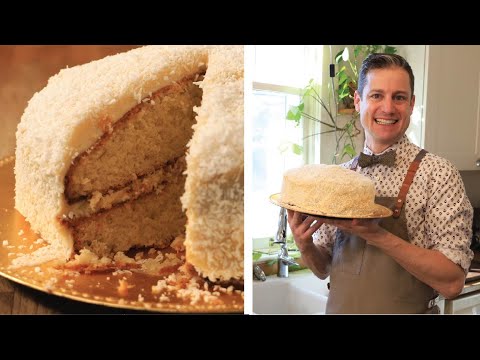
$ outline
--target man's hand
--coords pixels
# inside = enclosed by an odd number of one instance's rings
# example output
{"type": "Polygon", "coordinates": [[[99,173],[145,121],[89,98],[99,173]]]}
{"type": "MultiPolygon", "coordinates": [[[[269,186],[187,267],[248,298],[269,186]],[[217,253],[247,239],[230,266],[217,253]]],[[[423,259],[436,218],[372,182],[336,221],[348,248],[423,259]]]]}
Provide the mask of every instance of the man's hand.
{"type": "Polygon", "coordinates": [[[317,277],[324,279],[329,275],[331,260],[331,258],[327,250],[321,246],[315,245],[312,236],[314,232],[318,230],[323,223],[325,219],[305,215],[299,212],[288,210],[288,222],[292,232],[295,242],[301,253],[304,262],[317,277]]]}
{"type": "Polygon", "coordinates": [[[336,227],[348,233],[356,235],[362,238],[372,245],[381,247],[382,243],[385,239],[386,230],[379,226],[380,219],[345,219],[323,218],[314,218],[318,220],[321,219],[322,223],[328,224],[336,227]]]}
{"type": "Polygon", "coordinates": [[[307,247],[313,244],[312,236],[314,232],[318,230],[323,223],[323,219],[311,216],[308,216],[296,211],[290,210],[287,209],[288,215],[288,222],[292,232],[294,240],[300,251],[304,251],[307,247]]]}

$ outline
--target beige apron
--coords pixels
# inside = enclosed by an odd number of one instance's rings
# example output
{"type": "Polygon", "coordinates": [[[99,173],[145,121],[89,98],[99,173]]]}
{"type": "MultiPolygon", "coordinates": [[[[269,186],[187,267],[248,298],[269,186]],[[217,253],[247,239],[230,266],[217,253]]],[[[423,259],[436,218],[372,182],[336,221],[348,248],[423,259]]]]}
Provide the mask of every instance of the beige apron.
{"type": "MultiPolygon", "coordinates": [[[[430,287],[416,278],[404,269],[392,258],[384,253],[376,247],[368,244],[362,238],[337,230],[336,239],[333,250],[330,280],[330,290],[326,310],[327,314],[337,313],[364,314],[386,313],[390,314],[403,313],[439,313],[438,305],[432,306],[437,293],[430,287]]],[[[426,152],[421,150],[411,165],[400,191],[398,197],[376,197],[375,202],[381,205],[388,207],[394,211],[394,216],[380,220],[380,226],[390,232],[406,241],[410,241],[408,236],[404,206],[407,192],[422,159],[426,152]]],[[[356,170],[358,158],[352,164],[351,170],[356,170]]]]}

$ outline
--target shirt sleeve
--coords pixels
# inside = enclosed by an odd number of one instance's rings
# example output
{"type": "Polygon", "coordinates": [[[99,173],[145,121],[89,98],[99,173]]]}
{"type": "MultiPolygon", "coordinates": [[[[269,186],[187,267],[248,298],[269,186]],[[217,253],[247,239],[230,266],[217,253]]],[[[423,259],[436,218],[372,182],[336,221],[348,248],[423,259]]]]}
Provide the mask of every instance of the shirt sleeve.
{"type": "Polygon", "coordinates": [[[440,252],[453,262],[461,266],[467,274],[473,256],[473,252],[470,248],[472,233],[473,209],[466,194],[463,182],[458,171],[451,163],[446,160],[442,161],[437,161],[437,165],[432,173],[432,178],[428,186],[429,199],[427,203],[425,218],[427,235],[431,241],[432,249],[440,252]]]}
{"type": "Polygon", "coordinates": [[[317,245],[324,247],[328,252],[330,256],[332,256],[333,250],[333,246],[335,241],[336,233],[336,227],[327,224],[323,224],[312,236],[313,242],[317,245]]]}

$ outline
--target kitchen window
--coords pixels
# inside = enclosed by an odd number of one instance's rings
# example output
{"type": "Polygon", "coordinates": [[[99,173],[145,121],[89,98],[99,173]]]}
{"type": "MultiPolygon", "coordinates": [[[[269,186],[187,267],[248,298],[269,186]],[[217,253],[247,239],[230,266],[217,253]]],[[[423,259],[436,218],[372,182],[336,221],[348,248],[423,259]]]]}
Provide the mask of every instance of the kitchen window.
{"type": "Polygon", "coordinates": [[[278,215],[280,208],[269,202],[269,195],[281,191],[282,175],[287,170],[308,163],[318,162],[319,156],[319,145],[317,137],[306,137],[316,131],[315,125],[301,123],[297,128],[293,122],[285,119],[290,106],[299,104],[302,89],[312,77],[317,81],[321,81],[323,50],[323,46],[253,46],[254,64],[252,95],[252,156],[252,206],[248,214],[251,220],[252,230],[252,237],[256,239],[272,237],[276,231],[278,215]]]}

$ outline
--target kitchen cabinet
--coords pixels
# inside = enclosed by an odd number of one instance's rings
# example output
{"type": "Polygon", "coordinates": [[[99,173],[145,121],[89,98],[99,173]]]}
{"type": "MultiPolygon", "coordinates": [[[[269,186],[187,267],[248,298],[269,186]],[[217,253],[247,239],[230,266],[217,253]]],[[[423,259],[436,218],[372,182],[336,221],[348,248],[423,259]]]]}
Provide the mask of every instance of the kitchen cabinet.
{"type": "Polygon", "coordinates": [[[475,272],[469,272],[467,275],[466,283],[460,295],[453,299],[444,299],[444,305],[443,312],[446,314],[480,314],[480,278],[479,273],[475,272]]]}
{"type": "Polygon", "coordinates": [[[445,300],[445,306],[444,310],[445,314],[454,314],[459,315],[464,314],[475,315],[480,314],[480,291],[463,295],[457,298],[452,300],[445,300]]]}
{"type": "Polygon", "coordinates": [[[436,46],[427,46],[425,66],[424,113],[425,117],[424,130],[424,148],[449,160],[460,170],[480,170],[480,46],[454,46],[438,45],[436,46]]]}

